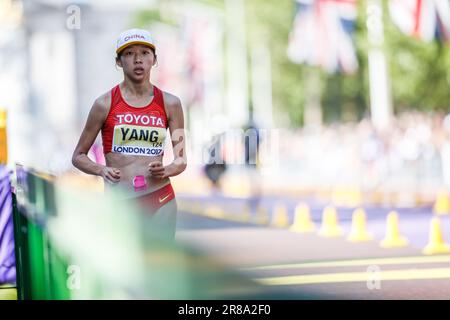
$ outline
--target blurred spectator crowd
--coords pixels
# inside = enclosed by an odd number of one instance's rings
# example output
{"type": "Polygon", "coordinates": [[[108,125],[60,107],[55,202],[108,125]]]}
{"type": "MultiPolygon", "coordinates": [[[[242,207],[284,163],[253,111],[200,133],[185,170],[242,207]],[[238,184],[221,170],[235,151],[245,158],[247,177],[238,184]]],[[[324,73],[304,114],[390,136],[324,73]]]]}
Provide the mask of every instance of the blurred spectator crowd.
{"type": "Polygon", "coordinates": [[[286,178],[290,178],[305,186],[355,185],[368,189],[380,188],[387,189],[417,190],[423,188],[434,188],[444,186],[450,187],[450,115],[440,114],[435,113],[431,115],[417,112],[403,113],[394,118],[388,128],[382,131],[375,129],[369,120],[365,119],[357,123],[341,123],[318,127],[289,130],[280,130],[280,173],[286,178]]]}

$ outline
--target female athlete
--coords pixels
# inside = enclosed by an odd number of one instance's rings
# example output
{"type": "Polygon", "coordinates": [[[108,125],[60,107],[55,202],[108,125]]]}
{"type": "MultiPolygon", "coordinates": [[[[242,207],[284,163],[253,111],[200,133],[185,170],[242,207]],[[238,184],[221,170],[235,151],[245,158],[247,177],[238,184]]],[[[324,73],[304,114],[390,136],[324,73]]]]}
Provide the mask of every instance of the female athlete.
{"type": "Polygon", "coordinates": [[[185,148],[184,115],[179,98],[161,90],[151,83],[150,79],[152,68],[157,62],[156,47],[149,32],[139,29],[133,29],[123,32],[119,37],[116,48],[116,64],[123,69],[124,78],[122,82],[96,99],[90,111],[85,125],[73,154],[72,162],[75,167],[88,174],[100,176],[105,180],[106,190],[120,187],[130,201],[137,201],[145,206],[155,222],[162,223],[173,239],[175,232],[177,206],[170,178],[183,172],[187,164],[185,148]],[[106,167],[90,160],[87,154],[101,130],[106,167]],[[167,128],[170,130],[174,159],[169,165],[162,164],[167,128]]]}

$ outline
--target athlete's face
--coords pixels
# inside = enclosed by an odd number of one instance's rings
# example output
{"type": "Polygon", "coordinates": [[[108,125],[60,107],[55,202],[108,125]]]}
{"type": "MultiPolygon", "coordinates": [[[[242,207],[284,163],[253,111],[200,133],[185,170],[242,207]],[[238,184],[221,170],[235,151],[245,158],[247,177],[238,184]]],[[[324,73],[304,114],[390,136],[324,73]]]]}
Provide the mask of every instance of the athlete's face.
{"type": "Polygon", "coordinates": [[[152,67],[156,62],[156,58],[153,52],[150,47],[144,45],[136,44],[128,47],[124,49],[121,56],[117,62],[120,67],[122,67],[125,74],[132,79],[137,81],[141,81],[150,77],[150,71],[152,67]]]}

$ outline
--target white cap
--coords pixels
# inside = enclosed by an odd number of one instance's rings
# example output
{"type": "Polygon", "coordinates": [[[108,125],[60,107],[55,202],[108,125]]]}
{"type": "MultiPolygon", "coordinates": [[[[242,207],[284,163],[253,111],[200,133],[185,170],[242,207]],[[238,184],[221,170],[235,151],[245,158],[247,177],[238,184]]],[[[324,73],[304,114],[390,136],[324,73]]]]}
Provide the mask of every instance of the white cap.
{"type": "Polygon", "coordinates": [[[153,39],[148,31],[141,29],[130,29],[121,33],[117,41],[116,50],[117,54],[123,50],[127,47],[134,44],[141,44],[149,46],[155,50],[156,48],[153,39]]]}

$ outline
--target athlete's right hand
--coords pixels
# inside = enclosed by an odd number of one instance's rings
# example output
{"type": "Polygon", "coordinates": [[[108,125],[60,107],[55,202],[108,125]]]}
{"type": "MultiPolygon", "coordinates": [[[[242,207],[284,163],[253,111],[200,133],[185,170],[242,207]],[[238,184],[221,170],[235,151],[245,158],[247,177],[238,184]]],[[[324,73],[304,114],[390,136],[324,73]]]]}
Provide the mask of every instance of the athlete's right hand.
{"type": "Polygon", "coordinates": [[[119,182],[121,177],[120,175],[121,173],[119,169],[111,167],[104,167],[102,170],[101,175],[103,179],[107,182],[112,183],[117,183],[119,182]]]}

